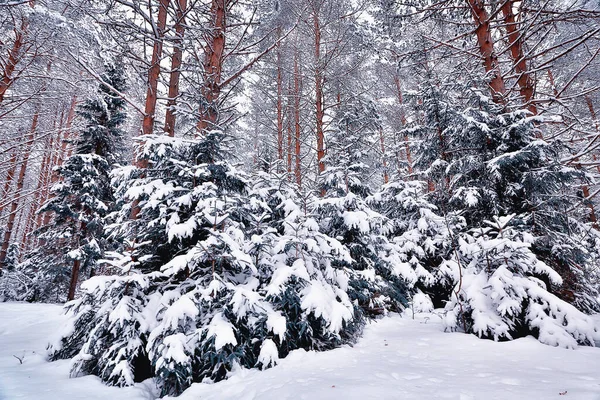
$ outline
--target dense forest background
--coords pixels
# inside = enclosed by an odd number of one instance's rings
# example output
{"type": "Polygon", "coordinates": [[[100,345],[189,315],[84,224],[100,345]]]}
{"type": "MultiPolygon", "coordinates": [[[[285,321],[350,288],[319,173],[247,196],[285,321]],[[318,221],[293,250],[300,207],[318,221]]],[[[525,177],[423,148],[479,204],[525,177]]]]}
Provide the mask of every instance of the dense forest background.
{"type": "Polygon", "coordinates": [[[326,350],[357,339],[366,320],[409,307],[416,309],[443,308],[447,328],[501,341],[531,334],[545,344],[565,346],[594,345],[600,336],[588,314],[599,312],[600,234],[598,223],[600,160],[600,121],[595,113],[600,101],[600,7],[597,1],[477,0],[298,0],[294,1],[178,0],[0,0],[0,300],[65,303],[73,322],[50,352],[50,359],[74,358],[72,374],[96,374],[109,384],[126,385],[154,376],[164,394],[179,394],[194,381],[223,379],[234,365],[267,368],[296,348],[326,350]]]}

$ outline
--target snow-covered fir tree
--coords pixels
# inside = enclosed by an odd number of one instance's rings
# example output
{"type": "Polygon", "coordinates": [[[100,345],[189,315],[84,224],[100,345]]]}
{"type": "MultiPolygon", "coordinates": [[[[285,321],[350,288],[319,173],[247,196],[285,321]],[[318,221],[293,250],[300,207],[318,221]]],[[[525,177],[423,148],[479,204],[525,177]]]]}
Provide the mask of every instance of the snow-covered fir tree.
{"type": "Polygon", "coordinates": [[[458,213],[465,219],[466,227],[452,238],[452,251],[441,266],[455,284],[448,307],[451,327],[498,339],[533,334],[542,342],[571,347],[575,342],[591,344],[597,333],[590,319],[566,301],[578,304],[586,311],[597,309],[597,288],[584,271],[593,271],[597,253],[597,235],[588,222],[575,219],[565,209],[564,191],[573,185],[578,175],[575,169],[562,166],[559,159],[559,143],[541,140],[540,124],[545,120],[528,116],[525,110],[505,111],[477,91],[473,93],[471,106],[461,111],[438,91],[430,88],[429,97],[424,100],[425,120],[430,122],[423,130],[423,147],[427,149],[421,156],[425,174],[438,190],[430,196],[442,215],[458,213]],[[562,324],[567,320],[577,321],[582,330],[571,330],[572,323],[562,324]],[[496,233],[490,235],[489,215],[495,221],[496,233]],[[430,140],[438,144],[436,148],[426,145],[430,140]],[[485,292],[491,287],[494,293],[485,292]]]}
{"type": "Polygon", "coordinates": [[[123,267],[120,275],[94,277],[83,284],[81,298],[69,304],[73,327],[52,349],[52,359],[74,357],[73,375],[93,373],[113,385],[129,385],[153,375],[163,394],[178,394],[194,381],[223,379],[236,367],[272,366],[290,351],[298,348],[327,349],[356,338],[362,322],[355,315],[355,307],[348,294],[349,270],[337,267],[340,261],[351,263],[350,253],[339,241],[324,234],[313,216],[295,202],[291,188],[277,185],[273,177],[259,174],[251,186],[248,177],[223,159],[226,137],[221,131],[209,131],[201,139],[189,140],[161,136],[145,137],[143,156],[149,161],[143,175],[128,166],[115,173],[121,207],[112,217],[111,235],[125,243],[119,255],[113,254],[114,264],[123,267]],[[129,216],[136,207],[138,215],[133,221],[129,216]]]}
{"type": "Polygon", "coordinates": [[[249,1],[140,1],[0,0],[0,301],[65,302],[70,322],[49,349],[50,360],[72,359],[71,376],[93,374],[109,385],[126,386],[151,378],[161,395],[179,395],[195,382],[217,382],[248,368],[270,369],[296,349],[323,351],[354,343],[370,321],[409,309],[442,319],[441,328],[501,342],[531,335],[549,346],[599,345],[600,282],[600,159],[598,2],[506,2],[291,0],[249,1]]]}
{"type": "Polygon", "coordinates": [[[126,119],[125,102],[115,90],[120,92],[125,89],[124,71],[121,65],[106,65],[102,80],[107,84],[100,84],[97,95],[83,102],[76,111],[83,127],[72,144],[74,148],[73,153],[56,171],[58,182],[52,187],[50,200],[41,206],[39,213],[50,214],[49,223],[36,232],[41,245],[31,253],[26,255],[26,260],[19,267],[33,282],[22,295],[24,299],[35,301],[61,301],[74,298],[75,290],[81,279],[95,274],[99,261],[107,247],[106,239],[103,234],[105,217],[113,206],[114,200],[109,176],[111,171],[119,161],[123,145],[123,132],[121,128],[126,119]]]}
{"type": "Polygon", "coordinates": [[[352,261],[342,259],[336,260],[333,265],[347,271],[350,278],[349,294],[364,313],[371,316],[385,313],[390,310],[399,311],[407,301],[403,277],[398,274],[393,263],[393,257],[389,257],[390,248],[387,233],[391,228],[390,220],[370,207],[366,199],[372,190],[366,183],[374,170],[366,163],[374,159],[368,155],[372,152],[375,133],[380,128],[377,113],[372,103],[365,102],[358,98],[355,104],[341,110],[335,127],[329,138],[327,160],[330,165],[321,175],[324,197],[314,201],[314,211],[315,217],[324,233],[339,240],[349,250],[352,261]]]}

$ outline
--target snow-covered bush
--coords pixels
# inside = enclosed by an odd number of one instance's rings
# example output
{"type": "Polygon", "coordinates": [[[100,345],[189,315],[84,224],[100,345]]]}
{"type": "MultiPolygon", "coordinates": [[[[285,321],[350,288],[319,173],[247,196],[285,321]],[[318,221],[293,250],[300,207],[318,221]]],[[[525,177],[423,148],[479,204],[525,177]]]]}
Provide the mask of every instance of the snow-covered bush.
{"type": "Polygon", "coordinates": [[[133,237],[115,258],[115,265],[122,266],[124,275],[92,278],[82,286],[82,297],[67,305],[72,318],[72,326],[51,350],[51,359],[74,357],[73,374],[96,374],[109,384],[126,385],[153,375],[164,394],[178,394],[195,381],[223,379],[237,365],[250,368],[271,366],[293,349],[327,349],[354,338],[361,325],[347,291],[349,271],[334,266],[334,260],[351,261],[350,254],[340,242],[320,232],[318,223],[293,202],[292,192],[259,179],[253,188],[244,174],[219,158],[223,135],[215,131],[196,141],[159,137],[147,138],[144,151],[150,165],[142,175],[128,168],[115,175],[121,198],[121,210],[113,215],[115,222],[109,229],[115,239],[133,237]],[[137,220],[128,219],[132,210],[138,207],[137,220]]]}
{"type": "Polygon", "coordinates": [[[562,284],[560,275],[539,259],[531,250],[533,236],[519,230],[511,224],[512,215],[487,221],[487,227],[472,231],[470,235],[462,235],[458,241],[457,258],[446,265],[445,272],[454,280],[455,286],[451,300],[446,307],[446,325],[451,330],[461,329],[493,340],[510,339],[532,334],[541,342],[549,345],[573,348],[579,344],[594,345],[594,340],[600,339],[600,333],[591,318],[551,293],[551,286],[562,284]]]}
{"type": "Polygon", "coordinates": [[[450,293],[452,282],[448,281],[447,276],[439,272],[440,266],[452,253],[452,239],[465,228],[465,219],[454,213],[441,216],[437,207],[427,200],[425,182],[417,181],[395,181],[383,186],[381,190],[368,198],[368,203],[388,218],[390,228],[386,235],[390,239],[384,251],[384,258],[392,268],[393,274],[402,278],[412,293],[419,289],[431,297],[437,307],[443,307],[450,293]]]}

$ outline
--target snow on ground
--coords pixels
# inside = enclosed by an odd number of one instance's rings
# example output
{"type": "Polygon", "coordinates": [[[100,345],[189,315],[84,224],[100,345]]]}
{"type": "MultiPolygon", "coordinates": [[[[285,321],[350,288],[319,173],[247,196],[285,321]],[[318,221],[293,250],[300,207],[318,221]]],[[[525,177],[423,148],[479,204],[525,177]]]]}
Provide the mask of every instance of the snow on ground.
{"type": "MultiPolygon", "coordinates": [[[[228,380],[217,384],[194,384],[178,400],[206,400],[361,399],[459,399],[508,399],[512,400],[563,399],[600,400],[600,348],[579,347],[576,351],[544,346],[530,337],[510,342],[495,343],[459,333],[444,333],[436,315],[422,315],[413,320],[408,316],[387,318],[368,326],[362,339],[353,347],[346,347],[323,353],[295,351],[275,368],[264,371],[239,371],[228,380]]],[[[0,399],[59,400],[139,400],[152,398],[152,384],[143,384],[123,389],[106,387],[95,377],[68,379],[69,361],[49,363],[44,360],[46,345],[64,321],[58,306],[6,303],[0,305],[0,399]],[[23,357],[23,365],[15,357],[23,357]]]]}
{"type": "Polygon", "coordinates": [[[97,377],[87,376],[69,380],[70,363],[67,359],[50,363],[46,361],[46,345],[55,339],[57,332],[66,319],[61,315],[62,307],[54,305],[17,303],[0,303],[0,400],[139,400],[151,399],[150,389],[144,385],[127,388],[106,387],[97,377]],[[16,357],[23,359],[21,364],[16,357]]]}

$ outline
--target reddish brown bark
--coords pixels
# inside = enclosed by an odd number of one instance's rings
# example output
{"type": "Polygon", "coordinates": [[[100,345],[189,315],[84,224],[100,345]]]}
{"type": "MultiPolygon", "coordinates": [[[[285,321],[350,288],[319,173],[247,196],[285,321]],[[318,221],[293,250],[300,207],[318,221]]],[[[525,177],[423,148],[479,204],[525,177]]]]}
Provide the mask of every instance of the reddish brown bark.
{"type": "Polygon", "coordinates": [[[74,299],[78,281],[80,268],[80,260],[74,260],[72,268],[67,299],[67,301],[70,301],[74,299]]]}
{"type": "Polygon", "coordinates": [[[6,93],[15,80],[14,74],[17,65],[21,56],[23,46],[28,23],[24,18],[23,18],[20,29],[14,27],[15,39],[11,48],[8,53],[8,60],[2,72],[2,77],[0,80],[0,103],[2,103],[6,93]]]}
{"type": "MultiPolygon", "coordinates": [[[[588,95],[586,95],[585,98],[589,111],[595,126],[596,131],[600,133],[600,126],[593,104],[591,97],[588,95]]],[[[597,163],[598,159],[597,155],[593,152],[592,157],[593,159],[596,164],[596,168],[600,174],[600,164],[597,163]]]]}
{"type": "MultiPolygon", "coordinates": [[[[283,90],[282,73],[281,47],[278,43],[277,50],[277,55],[276,59],[277,69],[277,133],[278,158],[281,162],[284,157],[284,138],[283,115],[283,101],[282,94],[283,90]]],[[[281,28],[278,29],[278,37],[282,36],[281,35],[281,28]]]]}
{"type": "Polygon", "coordinates": [[[174,42],[173,55],[172,55],[169,85],[167,108],[165,118],[165,124],[164,131],[170,136],[174,136],[174,133],[176,121],[175,108],[179,94],[180,69],[182,64],[182,53],[183,39],[185,32],[185,22],[184,17],[187,6],[187,0],[177,0],[177,5],[175,27],[176,38],[174,42]]]}
{"type": "Polygon", "coordinates": [[[300,113],[301,78],[298,61],[298,53],[296,49],[296,53],[294,59],[294,115],[295,137],[295,169],[294,171],[297,185],[299,189],[302,187],[301,156],[301,141],[300,143],[301,136],[300,113]]]}
{"type": "MultiPolygon", "coordinates": [[[[324,133],[324,103],[323,105],[324,95],[323,89],[324,83],[324,78],[321,63],[321,30],[319,18],[317,10],[313,10],[313,25],[315,38],[314,42],[315,72],[315,94],[316,100],[315,104],[316,118],[317,159],[319,174],[323,173],[325,170],[324,156],[325,158],[324,133]]],[[[322,189],[321,195],[325,194],[322,189]]]]}
{"type": "MultiPolygon", "coordinates": [[[[45,152],[40,169],[36,190],[33,195],[34,197],[33,201],[28,210],[26,226],[23,233],[22,244],[23,244],[22,249],[26,252],[31,242],[31,233],[36,227],[36,212],[43,201],[44,190],[47,183],[48,167],[50,164],[52,154],[51,151],[53,147],[54,136],[51,136],[48,142],[47,148],[51,150],[45,152]]],[[[38,224],[42,217],[38,215],[37,219],[38,224]]],[[[56,125],[56,120],[54,124],[56,125]]]]}
{"type": "Polygon", "coordinates": [[[154,41],[150,67],[148,73],[147,90],[145,102],[144,118],[142,124],[142,134],[153,134],[157,99],[157,91],[160,72],[160,62],[162,58],[163,38],[166,25],[167,11],[170,0],[160,0],[159,2],[154,41]]]}
{"type": "Polygon", "coordinates": [[[483,0],[467,0],[476,26],[475,32],[479,51],[483,60],[486,73],[489,75],[489,86],[494,102],[504,105],[505,84],[500,71],[497,56],[494,50],[494,41],[491,34],[489,16],[485,8],[483,0]]]}
{"type": "Polygon", "coordinates": [[[527,66],[527,61],[524,54],[522,36],[517,24],[513,9],[515,0],[508,0],[502,7],[501,11],[503,15],[504,24],[507,34],[511,56],[513,60],[513,67],[514,71],[517,76],[517,83],[519,87],[520,93],[524,103],[533,115],[537,115],[537,106],[532,102],[534,94],[534,83],[527,66]]]}
{"type": "MultiPolygon", "coordinates": [[[[71,128],[75,113],[77,102],[77,96],[74,96],[71,102],[64,128],[64,131],[61,135],[62,127],[62,115],[61,115],[58,139],[60,142],[60,147],[55,156],[54,162],[52,163],[50,175],[50,182],[47,188],[43,201],[46,202],[50,197],[49,190],[54,184],[58,182],[59,176],[57,172],[52,170],[54,167],[61,166],[66,158],[68,158],[69,152],[68,145],[72,135],[71,128]]],[[[42,222],[42,226],[45,226],[49,224],[51,219],[51,213],[45,213],[42,222]]]]}
{"type": "Polygon", "coordinates": [[[218,121],[218,101],[221,91],[222,64],[225,46],[226,18],[226,7],[229,0],[212,0],[210,13],[211,17],[211,24],[205,49],[204,70],[204,82],[201,89],[202,99],[202,103],[199,110],[199,120],[197,124],[197,131],[201,134],[215,127],[218,121]]]}
{"type": "Polygon", "coordinates": [[[585,200],[586,198],[588,208],[589,210],[589,217],[593,227],[596,229],[599,229],[598,221],[597,218],[594,205],[592,199],[590,199],[590,193],[588,185],[584,184],[583,186],[582,184],[582,193],[585,200]]]}
{"type": "Polygon", "coordinates": [[[292,172],[292,159],[293,151],[292,147],[293,139],[293,128],[292,124],[293,118],[292,95],[293,91],[292,90],[291,79],[289,82],[288,80],[287,101],[286,119],[287,125],[287,170],[290,181],[292,178],[291,174],[292,172]]]}
{"type": "MultiPolygon", "coordinates": [[[[155,116],[158,93],[158,82],[160,74],[160,63],[162,58],[164,35],[166,26],[167,12],[171,0],[159,0],[158,10],[156,22],[156,28],[150,67],[148,71],[148,77],[144,116],[142,124],[142,134],[147,135],[154,133],[155,116]]],[[[142,170],[148,168],[148,160],[136,154],[134,157],[136,166],[142,170]]],[[[137,219],[140,210],[137,200],[133,202],[130,217],[132,219],[137,219]]],[[[174,121],[172,125],[166,119],[165,125],[169,124],[169,129],[174,129],[174,121]]]]}
{"type": "MultiPolygon", "coordinates": [[[[48,160],[47,164],[42,166],[41,173],[42,187],[39,204],[42,205],[48,200],[51,185],[51,181],[53,173],[53,168],[57,163],[59,158],[58,153],[58,145],[61,140],[63,117],[64,110],[62,111],[59,118],[59,129],[56,135],[51,136],[47,156],[48,160]]],[[[45,215],[38,213],[36,217],[35,228],[36,229],[42,226],[42,219],[45,215]]]]}
{"type": "Polygon", "coordinates": [[[36,109],[32,121],[31,127],[25,141],[22,159],[16,185],[14,192],[10,210],[8,217],[0,251],[0,270],[1,270],[5,261],[9,245],[12,237],[15,219],[17,214],[17,210],[24,183],[25,175],[33,144],[37,128],[39,117],[39,109],[36,109]]]}
{"type": "MultiPolygon", "coordinates": [[[[13,182],[17,166],[17,162],[19,149],[15,148],[13,151],[9,160],[9,170],[8,168],[6,179],[0,199],[6,199],[9,192],[13,182]]],[[[4,207],[0,206],[0,215],[1,215],[4,207]]]]}

